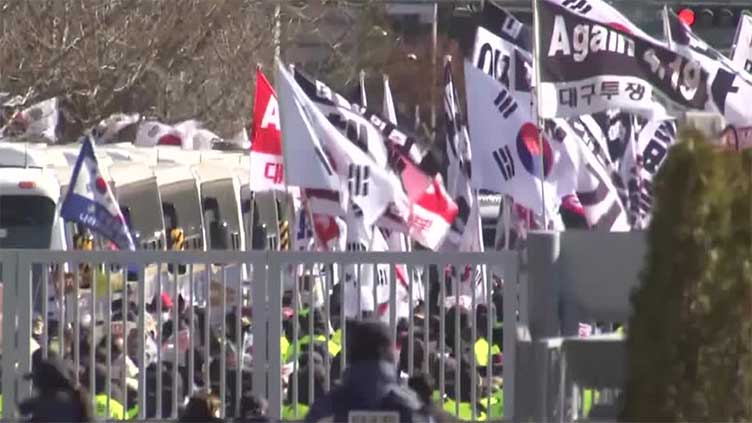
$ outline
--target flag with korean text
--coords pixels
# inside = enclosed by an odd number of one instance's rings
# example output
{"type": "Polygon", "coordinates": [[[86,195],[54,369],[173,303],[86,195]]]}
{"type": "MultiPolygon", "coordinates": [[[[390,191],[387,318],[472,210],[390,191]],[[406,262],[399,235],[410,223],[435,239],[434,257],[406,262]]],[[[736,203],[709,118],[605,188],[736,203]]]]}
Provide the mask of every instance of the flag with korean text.
{"type": "Polygon", "coordinates": [[[251,191],[258,192],[277,190],[282,192],[285,187],[283,158],[282,153],[282,138],[278,103],[275,91],[261,70],[257,68],[256,75],[256,88],[255,95],[252,139],[250,155],[250,180],[249,184],[251,191]]]}

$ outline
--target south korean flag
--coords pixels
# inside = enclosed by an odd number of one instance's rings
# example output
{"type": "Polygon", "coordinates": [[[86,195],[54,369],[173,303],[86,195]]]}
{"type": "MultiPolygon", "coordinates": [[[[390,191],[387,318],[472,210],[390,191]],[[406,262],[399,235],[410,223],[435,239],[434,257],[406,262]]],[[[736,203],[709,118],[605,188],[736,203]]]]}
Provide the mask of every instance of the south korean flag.
{"type": "Polygon", "coordinates": [[[108,184],[101,174],[91,138],[87,136],[84,140],[72,174],[68,192],[61,207],[61,215],[65,220],[79,223],[113,242],[120,250],[135,250],[135,246],[126,222],[118,204],[108,184]]]}

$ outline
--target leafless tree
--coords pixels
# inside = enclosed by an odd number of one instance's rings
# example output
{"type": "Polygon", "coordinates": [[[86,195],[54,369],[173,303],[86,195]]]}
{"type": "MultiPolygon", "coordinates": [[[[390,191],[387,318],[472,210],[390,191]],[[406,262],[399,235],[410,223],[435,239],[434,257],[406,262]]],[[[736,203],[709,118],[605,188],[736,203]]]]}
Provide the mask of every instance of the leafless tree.
{"type": "Polygon", "coordinates": [[[68,123],[68,139],[103,118],[117,112],[139,112],[171,122],[189,118],[198,119],[221,135],[228,136],[250,121],[254,84],[254,69],[257,63],[262,64],[273,79],[275,5],[280,7],[281,44],[282,58],[301,67],[339,89],[351,87],[361,68],[373,75],[400,67],[394,58],[406,60],[384,14],[382,3],[340,0],[281,1],[250,0],[0,0],[0,91],[25,96],[30,103],[54,96],[62,97],[68,123]]]}

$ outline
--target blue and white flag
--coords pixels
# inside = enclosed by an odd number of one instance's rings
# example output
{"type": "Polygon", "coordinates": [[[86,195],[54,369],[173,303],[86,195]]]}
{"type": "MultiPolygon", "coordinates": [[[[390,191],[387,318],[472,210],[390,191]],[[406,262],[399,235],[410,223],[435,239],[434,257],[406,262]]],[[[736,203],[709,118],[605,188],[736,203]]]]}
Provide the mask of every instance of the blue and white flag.
{"type": "Polygon", "coordinates": [[[101,174],[91,138],[86,136],[83,141],[82,146],[73,171],[68,191],[61,209],[61,216],[66,220],[79,223],[110,240],[121,250],[135,250],[135,246],[123,215],[115,198],[108,184],[101,174]]]}

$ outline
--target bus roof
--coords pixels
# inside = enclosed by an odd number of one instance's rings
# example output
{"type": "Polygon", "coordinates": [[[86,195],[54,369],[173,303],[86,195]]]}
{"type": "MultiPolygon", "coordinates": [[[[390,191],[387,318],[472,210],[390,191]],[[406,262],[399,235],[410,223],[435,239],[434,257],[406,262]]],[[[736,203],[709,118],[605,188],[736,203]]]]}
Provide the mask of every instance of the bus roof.
{"type": "Polygon", "coordinates": [[[46,163],[44,152],[44,146],[42,145],[27,143],[6,143],[4,142],[0,144],[0,167],[19,168],[41,168],[45,167],[46,163]]]}
{"type": "Polygon", "coordinates": [[[116,187],[120,187],[135,183],[149,180],[155,178],[154,172],[151,167],[141,163],[129,162],[117,162],[109,167],[109,173],[116,187]]]}
{"type": "Polygon", "coordinates": [[[196,178],[190,166],[179,164],[167,163],[161,163],[156,166],[151,166],[157,179],[157,183],[161,186],[183,181],[196,181],[196,178]]]}
{"type": "Polygon", "coordinates": [[[233,171],[227,167],[222,166],[218,163],[209,163],[205,162],[192,167],[195,171],[200,183],[204,183],[209,182],[226,179],[234,179],[235,175],[233,171]]]}

